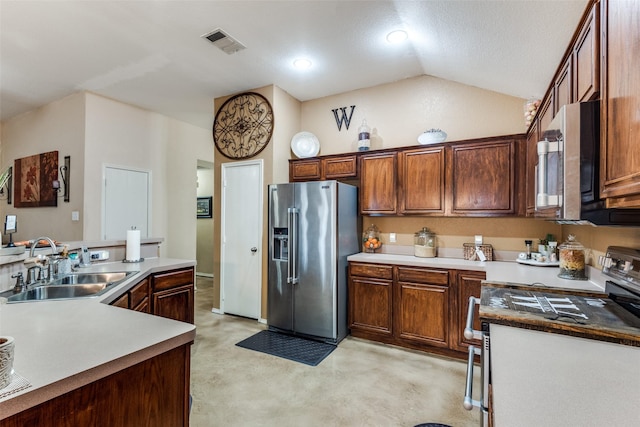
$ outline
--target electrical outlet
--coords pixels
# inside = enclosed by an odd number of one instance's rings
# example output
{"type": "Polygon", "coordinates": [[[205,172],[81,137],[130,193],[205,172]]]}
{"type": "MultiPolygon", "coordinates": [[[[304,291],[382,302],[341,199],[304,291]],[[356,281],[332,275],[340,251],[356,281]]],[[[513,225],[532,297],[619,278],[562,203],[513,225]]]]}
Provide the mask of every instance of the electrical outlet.
{"type": "Polygon", "coordinates": [[[79,221],[79,211],[72,211],[72,221],[79,221]]]}
{"type": "Polygon", "coordinates": [[[390,233],[389,238],[389,242],[392,243],[396,242],[396,233],[390,233]]]}

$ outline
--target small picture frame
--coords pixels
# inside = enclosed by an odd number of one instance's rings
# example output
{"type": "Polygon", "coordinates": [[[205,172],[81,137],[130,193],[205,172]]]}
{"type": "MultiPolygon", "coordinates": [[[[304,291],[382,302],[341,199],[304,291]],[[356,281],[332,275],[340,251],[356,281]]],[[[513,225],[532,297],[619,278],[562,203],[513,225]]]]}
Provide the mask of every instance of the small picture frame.
{"type": "Polygon", "coordinates": [[[212,197],[197,197],[197,218],[212,218],[212,197]]]}

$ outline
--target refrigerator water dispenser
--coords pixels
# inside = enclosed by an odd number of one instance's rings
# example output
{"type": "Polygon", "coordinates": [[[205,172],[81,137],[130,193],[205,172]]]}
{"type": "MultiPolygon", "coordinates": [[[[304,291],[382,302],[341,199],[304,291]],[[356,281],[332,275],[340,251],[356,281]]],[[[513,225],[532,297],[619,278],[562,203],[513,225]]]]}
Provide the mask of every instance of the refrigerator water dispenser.
{"type": "Polygon", "coordinates": [[[288,239],[288,228],[273,228],[273,260],[288,261],[288,239]]]}

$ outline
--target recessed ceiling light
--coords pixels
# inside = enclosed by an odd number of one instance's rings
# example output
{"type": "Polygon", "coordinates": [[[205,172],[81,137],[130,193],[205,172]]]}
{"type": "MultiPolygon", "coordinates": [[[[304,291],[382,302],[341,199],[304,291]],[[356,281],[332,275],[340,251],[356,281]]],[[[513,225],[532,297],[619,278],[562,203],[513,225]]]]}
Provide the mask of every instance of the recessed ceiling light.
{"type": "Polygon", "coordinates": [[[305,70],[311,67],[312,63],[311,61],[305,58],[298,58],[293,61],[293,64],[295,68],[301,70],[305,70]]]}
{"type": "Polygon", "coordinates": [[[406,31],[402,30],[395,30],[387,34],[386,38],[389,43],[399,43],[405,41],[408,37],[408,35],[406,31]]]}

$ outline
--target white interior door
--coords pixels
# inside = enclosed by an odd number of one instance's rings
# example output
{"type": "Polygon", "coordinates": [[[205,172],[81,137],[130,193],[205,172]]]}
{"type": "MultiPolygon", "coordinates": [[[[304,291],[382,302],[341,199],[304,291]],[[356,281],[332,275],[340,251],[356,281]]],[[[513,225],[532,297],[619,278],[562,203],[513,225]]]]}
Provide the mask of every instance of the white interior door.
{"type": "Polygon", "coordinates": [[[126,238],[126,231],[134,227],[140,230],[141,237],[148,237],[149,227],[149,205],[150,183],[150,172],[109,166],[104,166],[104,180],[105,189],[104,194],[103,235],[105,240],[118,240],[126,238]]]}
{"type": "Polygon", "coordinates": [[[221,308],[222,312],[258,319],[261,307],[262,267],[263,192],[263,160],[250,161],[222,164],[221,237],[221,308]]]}

